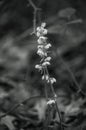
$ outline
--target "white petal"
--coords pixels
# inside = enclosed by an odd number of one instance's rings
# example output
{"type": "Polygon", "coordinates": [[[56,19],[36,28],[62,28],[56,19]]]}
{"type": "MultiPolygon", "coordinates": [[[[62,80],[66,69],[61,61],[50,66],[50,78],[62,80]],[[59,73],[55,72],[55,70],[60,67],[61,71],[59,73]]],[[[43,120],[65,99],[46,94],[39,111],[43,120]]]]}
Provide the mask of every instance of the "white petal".
{"type": "Polygon", "coordinates": [[[44,60],[46,61],[50,61],[51,59],[51,57],[48,57],[44,60]]]}
{"type": "Polygon", "coordinates": [[[50,62],[46,61],[44,62],[43,62],[42,66],[50,65],[50,62]]]}
{"type": "Polygon", "coordinates": [[[46,25],[45,21],[44,23],[43,23],[40,25],[44,28],[46,25]]]}
{"type": "Polygon", "coordinates": [[[51,100],[51,98],[47,103],[47,105],[50,105],[55,104],[55,100],[51,100]]]}
{"type": "Polygon", "coordinates": [[[45,47],[45,49],[49,49],[51,46],[51,44],[49,42],[45,47]]]}

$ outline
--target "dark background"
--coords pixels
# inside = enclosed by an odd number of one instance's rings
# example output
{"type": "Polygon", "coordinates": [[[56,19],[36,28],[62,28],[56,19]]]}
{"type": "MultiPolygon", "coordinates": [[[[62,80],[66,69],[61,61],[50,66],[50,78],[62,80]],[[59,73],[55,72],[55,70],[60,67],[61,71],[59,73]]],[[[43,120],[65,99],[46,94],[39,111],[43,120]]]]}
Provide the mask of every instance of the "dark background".
{"type": "MultiPolygon", "coordinates": [[[[83,130],[85,125],[85,116],[86,112],[85,107],[86,103],[82,103],[86,100],[81,97],[82,96],[76,94],[77,87],[76,82],[77,82],[81,89],[86,93],[86,79],[85,81],[86,75],[86,0],[33,0],[33,3],[38,7],[42,9],[40,13],[37,13],[37,26],[42,22],[46,22],[48,31],[48,38],[51,44],[52,44],[51,53],[52,58],[51,62],[51,66],[49,68],[50,75],[56,78],[57,82],[54,86],[55,90],[58,95],[63,95],[58,99],[60,109],[65,113],[73,116],[77,121],[74,123],[78,125],[76,125],[69,128],[69,130],[74,129],[80,129],[77,127],[82,126],[83,130]],[[72,21],[76,21],[73,24],[72,21]],[[59,50],[59,55],[58,53],[59,50]]],[[[34,10],[32,6],[30,5],[28,0],[0,0],[0,114],[7,112],[12,106],[29,97],[35,95],[39,95],[44,96],[44,85],[41,79],[41,75],[36,69],[35,71],[35,66],[40,60],[36,53],[37,49],[37,40],[36,36],[32,35],[31,34],[33,30],[33,14],[34,10]]],[[[27,116],[27,113],[26,109],[19,108],[19,109],[15,111],[15,115],[14,113],[9,114],[6,119],[4,118],[0,126],[2,130],[6,129],[1,125],[4,124],[11,130],[16,129],[20,130],[19,126],[23,129],[24,125],[21,120],[26,121],[24,120],[27,116]],[[17,122],[18,127],[14,127],[12,122],[15,118],[21,122],[17,122]]],[[[42,112],[45,108],[39,106],[35,109],[39,110],[36,116],[41,115],[42,120],[42,112]]],[[[35,100],[33,104],[34,107],[38,103],[43,104],[43,98],[35,100]]],[[[35,116],[28,116],[34,122],[35,116]]],[[[34,124],[33,122],[29,128],[34,129],[34,124]]],[[[67,120],[71,123],[71,118],[69,121],[69,115],[67,120]]],[[[25,129],[23,130],[28,130],[28,124],[25,129]]],[[[25,105],[28,107],[28,103],[25,105]]]]}

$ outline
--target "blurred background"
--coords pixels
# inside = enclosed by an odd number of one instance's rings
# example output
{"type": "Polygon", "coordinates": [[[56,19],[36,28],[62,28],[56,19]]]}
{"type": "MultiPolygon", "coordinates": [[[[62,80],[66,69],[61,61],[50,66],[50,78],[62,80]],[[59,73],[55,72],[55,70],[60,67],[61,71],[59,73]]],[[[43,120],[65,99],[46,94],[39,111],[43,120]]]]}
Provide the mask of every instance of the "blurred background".
{"type": "MultiPolygon", "coordinates": [[[[59,108],[67,115],[65,116],[73,115],[75,120],[78,115],[78,121],[74,122],[77,124],[77,128],[82,121],[81,125],[84,126],[85,115],[85,104],[86,106],[85,100],[76,94],[77,87],[77,83],[82,90],[86,93],[86,77],[85,79],[86,73],[86,14],[86,1],[84,0],[33,0],[33,2],[37,7],[42,9],[37,14],[37,27],[42,22],[46,22],[48,31],[48,36],[49,42],[53,45],[50,51],[52,59],[51,61],[51,65],[49,68],[49,72],[51,76],[55,77],[57,81],[54,85],[56,92],[60,97],[58,100],[59,108]]],[[[37,49],[37,40],[36,36],[30,34],[33,32],[33,14],[34,10],[32,6],[30,5],[29,0],[0,0],[0,115],[6,112],[14,105],[22,101],[27,98],[35,95],[39,95],[44,96],[44,85],[41,79],[41,75],[36,69],[35,71],[35,66],[40,60],[36,53],[37,49]]],[[[41,96],[40,101],[38,98],[33,101],[30,104],[26,103],[27,107],[35,108],[36,112],[36,115],[32,113],[28,117],[33,122],[32,124],[28,123],[25,127],[21,120],[26,121],[27,114],[26,107],[24,108],[19,107],[15,112],[3,119],[0,128],[3,130],[5,130],[4,123],[8,128],[10,130],[20,130],[22,127],[24,130],[28,130],[28,125],[30,130],[34,129],[34,123],[37,119],[41,121],[44,117],[45,107],[43,107],[45,104],[45,100],[41,96]],[[11,122],[15,120],[13,119],[18,120],[14,124],[11,122]]],[[[73,122],[70,120],[76,121],[67,117],[68,123],[73,122]]],[[[76,130],[76,125],[74,127],[76,130]]],[[[72,128],[68,129],[71,130],[72,128]]],[[[84,130],[84,127],[82,129],[84,130]]]]}

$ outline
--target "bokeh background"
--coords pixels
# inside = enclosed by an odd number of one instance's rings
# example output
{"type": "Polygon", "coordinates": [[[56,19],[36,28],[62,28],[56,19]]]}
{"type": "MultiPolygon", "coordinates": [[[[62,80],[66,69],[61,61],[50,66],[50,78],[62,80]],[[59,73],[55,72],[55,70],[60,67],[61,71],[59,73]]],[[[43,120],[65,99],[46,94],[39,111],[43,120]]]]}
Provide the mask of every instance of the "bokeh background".
{"type": "MultiPolygon", "coordinates": [[[[48,35],[49,42],[53,45],[50,51],[52,59],[51,62],[51,66],[49,67],[49,71],[50,75],[55,77],[57,81],[54,85],[56,92],[60,97],[58,100],[59,107],[62,111],[62,112],[66,113],[66,122],[68,123],[75,122],[74,126],[67,129],[72,130],[70,129],[74,128],[78,130],[80,126],[84,130],[85,122],[85,116],[86,112],[85,107],[86,107],[85,98],[83,100],[79,95],[78,97],[76,93],[77,87],[77,83],[84,92],[86,93],[86,38],[86,0],[75,0],[77,1],[71,0],[33,0],[33,2],[37,7],[41,8],[41,11],[37,13],[37,27],[42,22],[46,22],[48,31],[48,35]],[[71,114],[73,119],[69,118],[71,114]]],[[[31,96],[38,95],[44,96],[44,85],[41,79],[41,75],[36,69],[35,71],[35,66],[40,60],[36,53],[37,49],[37,40],[36,36],[32,35],[31,34],[33,30],[33,14],[34,10],[30,4],[28,0],[0,0],[0,115],[6,112],[14,105],[24,100],[31,96]]],[[[38,98],[31,102],[30,104],[27,102],[24,108],[20,107],[10,114],[4,118],[1,122],[0,129],[3,130],[8,129],[4,127],[7,126],[9,130],[21,130],[21,128],[25,130],[30,130],[39,129],[39,122],[44,118],[45,108],[45,100],[41,97],[40,99],[38,98]],[[29,121],[28,122],[25,127],[24,124],[27,117],[29,121]],[[30,106],[32,114],[27,114],[30,106]],[[33,107],[36,111],[36,113],[32,112],[33,107]],[[16,123],[13,124],[14,119],[16,123]],[[34,124],[38,125],[34,127],[34,124]]]]}

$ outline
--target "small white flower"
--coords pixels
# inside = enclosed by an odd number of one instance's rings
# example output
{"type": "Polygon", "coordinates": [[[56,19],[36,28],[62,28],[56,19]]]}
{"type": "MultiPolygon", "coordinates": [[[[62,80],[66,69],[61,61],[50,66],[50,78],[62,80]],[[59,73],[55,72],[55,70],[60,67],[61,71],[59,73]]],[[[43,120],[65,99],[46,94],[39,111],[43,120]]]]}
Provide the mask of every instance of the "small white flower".
{"type": "Polygon", "coordinates": [[[46,23],[42,23],[40,27],[37,27],[36,31],[37,30],[36,36],[37,34],[37,37],[43,36],[47,34],[48,30],[44,28],[46,25],[46,23]]]}
{"type": "Polygon", "coordinates": [[[35,68],[39,70],[42,70],[42,66],[40,65],[35,65],[35,68]]]}
{"type": "Polygon", "coordinates": [[[43,36],[40,36],[38,40],[37,39],[38,44],[42,44],[46,43],[47,38],[43,36]]]}
{"type": "Polygon", "coordinates": [[[51,84],[55,83],[56,81],[56,79],[55,78],[51,78],[47,80],[47,83],[51,82],[51,84]]]}
{"type": "Polygon", "coordinates": [[[43,42],[41,38],[39,37],[38,41],[37,39],[38,44],[43,44],[43,42]]]}
{"type": "Polygon", "coordinates": [[[50,99],[47,103],[47,105],[50,105],[55,104],[55,100],[50,99]]]}
{"type": "Polygon", "coordinates": [[[39,48],[37,52],[37,54],[41,57],[45,57],[43,56],[47,57],[47,52],[44,52],[42,48],[39,48]]]}
{"type": "Polygon", "coordinates": [[[40,37],[40,32],[37,32],[36,35],[38,37],[40,37]]]}
{"type": "Polygon", "coordinates": [[[46,27],[46,23],[44,21],[41,25],[41,27],[45,28],[46,27]]]}
{"type": "Polygon", "coordinates": [[[43,31],[43,35],[47,35],[48,31],[49,30],[45,29],[43,31]]]}
{"type": "Polygon", "coordinates": [[[46,59],[45,57],[45,61],[50,61],[51,59],[51,57],[47,57],[46,59]]]}
{"type": "Polygon", "coordinates": [[[37,54],[42,57],[46,55],[45,54],[42,49],[38,49],[37,54]]]}
{"type": "Polygon", "coordinates": [[[42,78],[42,80],[46,79],[44,80],[49,80],[49,79],[48,75],[43,75],[42,78]]]}
{"type": "Polygon", "coordinates": [[[42,63],[42,66],[45,66],[50,65],[50,62],[46,61],[42,63]]]}
{"type": "Polygon", "coordinates": [[[46,46],[45,44],[45,49],[49,49],[51,46],[51,44],[49,42],[46,46]]]}
{"type": "Polygon", "coordinates": [[[56,81],[56,79],[54,78],[50,78],[51,84],[55,83],[56,81]]]}
{"type": "Polygon", "coordinates": [[[36,31],[37,29],[37,32],[39,32],[41,31],[41,27],[37,27],[36,31]]]}

